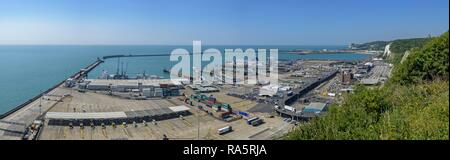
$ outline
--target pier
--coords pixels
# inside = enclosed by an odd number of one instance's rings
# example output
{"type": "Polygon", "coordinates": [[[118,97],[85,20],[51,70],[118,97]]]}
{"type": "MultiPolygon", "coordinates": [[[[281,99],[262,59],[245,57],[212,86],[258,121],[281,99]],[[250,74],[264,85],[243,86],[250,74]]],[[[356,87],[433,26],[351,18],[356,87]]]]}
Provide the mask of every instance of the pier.
{"type": "MultiPolygon", "coordinates": [[[[103,60],[114,58],[132,57],[161,57],[170,56],[173,54],[130,54],[128,55],[116,55],[102,56],[103,60]]],[[[191,55],[192,55],[192,53],[188,54],[191,55]]],[[[172,55],[176,55],[178,54],[174,54],[172,55]]]]}
{"type": "MultiPolygon", "coordinates": [[[[47,90],[30,99],[7,112],[0,116],[0,140],[4,139],[9,140],[20,140],[24,135],[26,128],[27,127],[32,124],[34,120],[42,118],[42,114],[43,115],[56,104],[59,102],[57,101],[47,101],[43,99],[47,96],[59,97],[63,97],[63,95],[67,95],[71,94],[66,91],[59,89],[65,85],[66,79],[65,79],[60,82],[47,90]]],[[[98,58],[98,59],[70,77],[77,80],[85,76],[97,66],[104,62],[104,60],[98,58]]]]}
{"type": "Polygon", "coordinates": [[[98,59],[96,60],[98,61],[96,61],[85,68],[81,70],[75,74],[70,77],[71,78],[75,80],[79,80],[79,79],[84,77],[87,76],[88,73],[94,69],[99,65],[104,62],[104,60],[98,59]]]}

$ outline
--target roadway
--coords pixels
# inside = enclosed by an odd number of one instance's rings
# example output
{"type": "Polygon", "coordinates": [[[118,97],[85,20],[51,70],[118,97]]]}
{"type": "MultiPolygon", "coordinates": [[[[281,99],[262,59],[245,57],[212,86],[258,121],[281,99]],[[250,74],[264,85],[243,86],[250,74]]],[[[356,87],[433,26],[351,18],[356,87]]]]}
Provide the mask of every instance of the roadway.
{"type": "MultiPolygon", "coordinates": [[[[41,96],[34,101],[9,115],[2,119],[0,123],[0,140],[20,140],[23,136],[20,134],[10,134],[13,133],[21,133],[25,132],[25,127],[33,123],[33,121],[39,118],[42,112],[43,114],[58,102],[58,101],[49,100],[51,101],[45,100],[47,96],[43,95],[45,96],[41,96]],[[20,125],[18,124],[26,124],[24,125],[20,125]],[[41,104],[41,107],[38,105],[41,104]]],[[[48,94],[55,95],[59,95],[70,94],[64,92],[58,87],[49,92],[48,94]]]]}

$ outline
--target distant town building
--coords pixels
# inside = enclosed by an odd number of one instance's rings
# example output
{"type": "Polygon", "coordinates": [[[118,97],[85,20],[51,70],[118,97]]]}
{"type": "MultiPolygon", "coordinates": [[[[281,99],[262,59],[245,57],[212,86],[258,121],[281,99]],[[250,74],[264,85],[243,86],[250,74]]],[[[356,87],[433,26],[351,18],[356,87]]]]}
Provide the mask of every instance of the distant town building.
{"type": "Polygon", "coordinates": [[[343,70],[341,73],[341,80],[342,84],[343,84],[347,85],[352,84],[353,78],[353,73],[349,70],[343,70]]]}

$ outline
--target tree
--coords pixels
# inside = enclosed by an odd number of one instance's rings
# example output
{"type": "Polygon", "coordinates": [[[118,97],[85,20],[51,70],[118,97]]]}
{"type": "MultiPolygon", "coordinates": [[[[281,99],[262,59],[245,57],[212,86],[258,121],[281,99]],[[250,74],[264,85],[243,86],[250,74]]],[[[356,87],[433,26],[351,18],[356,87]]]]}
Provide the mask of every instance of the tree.
{"type": "Polygon", "coordinates": [[[404,63],[398,65],[395,70],[392,80],[397,83],[403,84],[420,83],[437,79],[441,79],[448,80],[448,69],[449,63],[448,59],[449,53],[449,42],[448,31],[441,36],[432,40],[422,48],[412,50],[410,54],[404,63]]]}

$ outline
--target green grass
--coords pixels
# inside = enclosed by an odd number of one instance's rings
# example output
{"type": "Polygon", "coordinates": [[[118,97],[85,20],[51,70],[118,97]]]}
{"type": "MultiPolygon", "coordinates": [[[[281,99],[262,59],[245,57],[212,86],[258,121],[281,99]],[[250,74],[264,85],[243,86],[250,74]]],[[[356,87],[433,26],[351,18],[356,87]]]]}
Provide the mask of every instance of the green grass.
{"type": "Polygon", "coordinates": [[[364,87],[359,87],[354,94],[347,95],[343,103],[331,106],[328,112],[325,116],[314,119],[308,123],[304,124],[291,133],[286,135],[285,139],[306,140],[372,140],[414,139],[412,140],[441,139],[448,140],[449,122],[449,105],[448,100],[449,94],[448,89],[449,83],[441,80],[440,82],[431,82],[426,84],[406,86],[394,85],[386,86],[382,88],[369,89],[364,87]]]}

